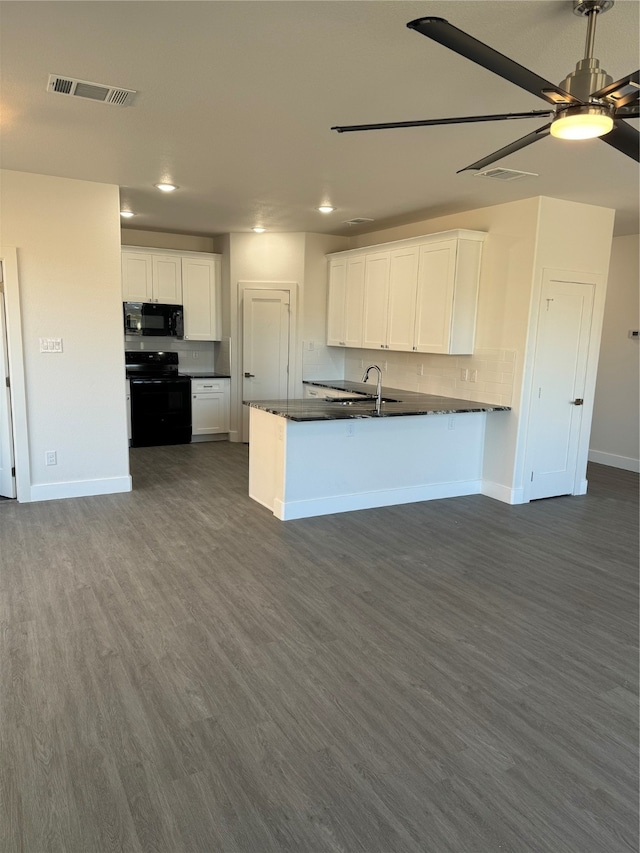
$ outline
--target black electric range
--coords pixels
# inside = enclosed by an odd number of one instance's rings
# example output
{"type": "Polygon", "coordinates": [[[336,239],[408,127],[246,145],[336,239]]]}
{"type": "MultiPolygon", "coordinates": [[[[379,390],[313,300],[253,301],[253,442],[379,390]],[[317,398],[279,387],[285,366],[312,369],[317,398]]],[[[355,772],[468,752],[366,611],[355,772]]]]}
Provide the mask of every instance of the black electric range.
{"type": "Polygon", "coordinates": [[[130,382],[132,439],[131,446],[136,447],[191,443],[191,405],[190,378],[178,372],[178,352],[125,351],[126,375],[130,382]]]}

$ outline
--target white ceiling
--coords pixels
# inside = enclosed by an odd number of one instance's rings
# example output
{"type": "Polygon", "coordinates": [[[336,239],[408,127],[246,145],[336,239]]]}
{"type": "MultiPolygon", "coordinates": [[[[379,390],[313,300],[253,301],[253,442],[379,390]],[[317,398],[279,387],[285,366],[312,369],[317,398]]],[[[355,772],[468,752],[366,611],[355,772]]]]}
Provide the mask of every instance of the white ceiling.
{"type": "MultiPolygon", "coordinates": [[[[2,168],[119,184],[122,204],[137,212],[129,227],[209,235],[246,230],[259,223],[270,230],[360,233],[343,222],[358,216],[375,219],[374,228],[541,194],[616,208],[616,234],[638,232],[638,164],[601,141],[565,142],[548,137],[498,162],[498,166],[538,173],[539,177],[504,183],[455,172],[548,121],[544,119],[342,134],[330,131],[332,125],[545,109],[546,103],[408,28],[407,21],[429,15],[440,16],[551,81],[558,84],[583,56],[587,19],[573,15],[571,0],[372,2],[365,0],[245,0],[151,0],[119,2],[0,2],[2,130],[2,168]],[[46,92],[49,73],[139,90],[135,105],[123,108],[46,92]],[[162,179],[178,183],[180,190],[168,197],[151,186],[162,179]],[[314,208],[328,200],[338,209],[327,217],[314,208]]],[[[620,0],[598,21],[595,54],[615,81],[639,67],[639,5],[637,0],[620,0]]]]}

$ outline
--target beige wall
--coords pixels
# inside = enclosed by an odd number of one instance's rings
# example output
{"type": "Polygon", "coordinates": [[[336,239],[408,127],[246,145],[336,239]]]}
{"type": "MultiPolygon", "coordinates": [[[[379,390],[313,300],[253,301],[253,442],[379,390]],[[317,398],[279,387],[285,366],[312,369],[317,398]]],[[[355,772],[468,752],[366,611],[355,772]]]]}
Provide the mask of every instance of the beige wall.
{"type": "MultiPolygon", "coordinates": [[[[0,244],[17,248],[28,435],[16,435],[16,443],[27,443],[30,466],[30,499],[42,499],[129,490],[130,486],[126,416],[121,296],[119,190],[116,186],[4,170],[0,173],[2,210],[0,244]],[[39,353],[40,337],[63,338],[63,353],[39,353]],[[58,465],[45,467],[45,452],[56,450],[58,465]]],[[[11,316],[14,307],[8,299],[7,312],[11,316]]]]}
{"type": "Polygon", "coordinates": [[[210,237],[164,232],[158,232],[127,228],[121,228],[121,244],[128,246],[140,246],[163,249],[172,249],[180,251],[221,252],[220,244],[221,238],[210,237]]]}
{"type": "Polygon", "coordinates": [[[640,340],[628,338],[629,330],[640,328],[639,305],[639,267],[640,239],[638,235],[614,238],[613,242],[596,389],[589,458],[593,461],[638,472],[640,468],[639,455],[639,387],[640,383],[639,356],[640,340]]]}

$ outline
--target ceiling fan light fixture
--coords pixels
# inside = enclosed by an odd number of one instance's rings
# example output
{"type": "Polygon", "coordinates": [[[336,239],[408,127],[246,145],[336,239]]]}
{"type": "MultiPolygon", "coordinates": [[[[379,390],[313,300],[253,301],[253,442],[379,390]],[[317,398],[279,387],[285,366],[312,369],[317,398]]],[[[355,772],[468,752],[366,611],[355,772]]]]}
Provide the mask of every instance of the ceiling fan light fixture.
{"type": "Polygon", "coordinates": [[[613,121],[612,110],[605,106],[581,105],[563,109],[551,124],[550,131],[551,135],[557,138],[575,140],[595,138],[603,136],[613,130],[613,121]]]}

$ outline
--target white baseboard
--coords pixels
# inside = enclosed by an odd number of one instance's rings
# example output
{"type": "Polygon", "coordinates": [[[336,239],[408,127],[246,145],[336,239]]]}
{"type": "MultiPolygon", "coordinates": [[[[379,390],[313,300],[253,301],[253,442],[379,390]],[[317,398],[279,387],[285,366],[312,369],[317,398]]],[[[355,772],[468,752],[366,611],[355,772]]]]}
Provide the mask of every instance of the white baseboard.
{"type": "Polygon", "coordinates": [[[197,443],[217,441],[229,441],[229,433],[218,433],[215,434],[191,435],[191,443],[197,443]]]}
{"type": "Polygon", "coordinates": [[[130,476],[81,481],[75,481],[32,485],[30,491],[30,501],[34,502],[41,501],[129,492],[132,490],[132,480],[130,476]]]}
{"type": "Polygon", "coordinates": [[[594,450],[589,450],[588,456],[588,460],[592,462],[601,464],[612,467],[628,470],[636,473],[640,473],[640,460],[632,457],[626,457],[615,454],[594,450]]]}
{"type": "Polygon", "coordinates": [[[284,521],[336,513],[438,499],[476,494],[480,493],[481,481],[473,480],[420,486],[416,487],[376,491],[298,501],[285,502],[275,499],[273,511],[275,516],[284,521]]]}
{"type": "Polygon", "coordinates": [[[526,502],[524,495],[524,489],[513,489],[504,485],[489,481],[483,480],[482,483],[481,494],[511,505],[521,504],[526,502]]]}

